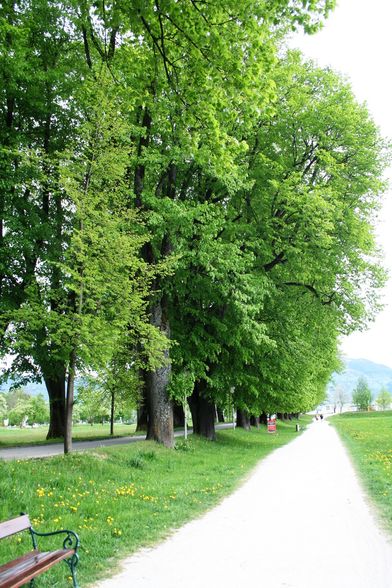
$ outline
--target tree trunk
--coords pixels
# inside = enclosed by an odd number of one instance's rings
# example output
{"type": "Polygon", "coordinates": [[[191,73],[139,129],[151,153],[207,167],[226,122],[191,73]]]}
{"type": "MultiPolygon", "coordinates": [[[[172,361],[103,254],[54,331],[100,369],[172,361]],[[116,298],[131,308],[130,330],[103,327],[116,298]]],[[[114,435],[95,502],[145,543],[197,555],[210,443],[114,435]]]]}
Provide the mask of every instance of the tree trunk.
{"type": "Polygon", "coordinates": [[[215,404],[205,397],[206,385],[205,380],[200,380],[195,383],[194,391],[189,399],[189,404],[192,416],[193,428],[193,433],[204,437],[212,441],[216,439],[215,428],[215,404]]]}
{"type": "Polygon", "coordinates": [[[148,413],[147,408],[145,405],[141,405],[137,410],[137,421],[136,432],[146,432],[148,428],[148,413]]]}
{"type": "Polygon", "coordinates": [[[174,404],[173,407],[174,427],[184,427],[185,423],[185,416],[183,406],[181,405],[174,404]]]}
{"type": "Polygon", "coordinates": [[[250,430],[250,416],[248,412],[237,408],[237,422],[236,420],[237,427],[243,428],[246,430],[250,430]]]}
{"type": "Polygon", "coordinates": [[[48,433],[46,439],[63,438],[65,429],[65,370],[60,370],[58,375],[44,377],[44,379],[48,393],[49,398],[50,416],[50,421],[48,433]]]}
{"type": "MultiPolygon", "coordinates": [[[[169,349],[165,353],[166,364],[159,368],[153,372],[147,372],[146,385],[146,390],[148,399],[149,415],[147,435],[147,440],[154,440],[165,445],[167,447],[174,447],[173,414],[173,407],[167,391],[170,378],[171,368],[169,357],[169,349]]],[[[157,327],[170,339],[170,331],[169,322],[166,305],[166,300],[163,298],[153,306],[151,317],[151,321],[153,325],[157,327]]]]}
{"type": "Polygon", "coordinates": [[[142,383],[141,395],[141,399],[140,404],[137,409],[137,421],[136,432],[147,432],[148,426],[149,415],[148,406],[148,402],[146,389],[146,385],[147,375],[145,370],[140,370],[140,379],[142,383]]]}
{"type": "Polygon", "coordinates": [[[111,395],[111,402],[110,421],[110,435],[113,436],[114,434],[114,423],[115,403],[115,394],[114,390],[112,390],[111,395]]]}
{"type": "Polygon", "coordinates": [[[217,418],[219,423],[223,423],[225,422],[224,415],[222,408],[218,407],[216,407],[217,418]]]}
{"type": "Polygon", "coordinates": [[[259,418],[259,420],[260,424],[267,425],[268,418],[266,413],[262,412],[259,418]]]}
{"type": "Polygon", "coordinates": [[[255,426],[258,430],[260,427],[260,418],[255,416],[251,416],[250,418],[250,422],[251,426],[255,426]]]}
{"type": "Polygon", "coordinates": [[[71,354],[67,384],[66,407],[65,432],[64,439],[64,454],[69,454],[72,450],[72,416],[74,401],[74,383],[75,379],[76,357],[76,353],[74,349],[71,354]]]}

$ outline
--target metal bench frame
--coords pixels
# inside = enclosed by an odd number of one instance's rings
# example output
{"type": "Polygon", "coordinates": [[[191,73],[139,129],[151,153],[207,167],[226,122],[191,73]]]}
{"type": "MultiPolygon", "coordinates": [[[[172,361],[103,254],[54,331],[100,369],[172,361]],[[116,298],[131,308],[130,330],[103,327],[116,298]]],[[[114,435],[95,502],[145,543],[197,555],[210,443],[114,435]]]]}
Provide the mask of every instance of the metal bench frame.
{"type": "Polygon", "coordinates": [[[2,539],[23,531],[28,530],[32,538],[33,550],[25,555],[0,566],[0,588],[17,588],[30,581],[30,588],[34,586],[35,577],[42,573],[60,561],[64,561],[70,569],[74,588],[78,588],[76,573],[76,569],[79,559],[78,550],[80,543],[78,535],[72,531],[67,529],[43,533],[36,531],[31,525],[28,515],[22,513],[19,517],[0,523],[0,539],[2,539]],[[65,538],[63,539],[62,548],[55,551],[45,552],[39,551],[37,537],[46,537],[65,534],[65,538]]]}

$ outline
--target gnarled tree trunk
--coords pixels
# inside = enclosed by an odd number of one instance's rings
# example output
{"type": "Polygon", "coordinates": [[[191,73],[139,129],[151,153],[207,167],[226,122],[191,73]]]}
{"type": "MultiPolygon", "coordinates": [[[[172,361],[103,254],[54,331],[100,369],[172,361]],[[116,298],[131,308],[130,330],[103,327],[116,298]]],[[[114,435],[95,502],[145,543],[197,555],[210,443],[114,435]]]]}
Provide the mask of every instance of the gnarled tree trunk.
{"type": "Polygon", "coordinates": [[[59,438],[63,438],[65,430],[65,371],[60,370],[58,374],[49,376],[44,376],[44,379],[48,393],[49,398],[50,416],[50,422],[47,439],[59,438]]]}
{"type": "Polygon", "coordinates": [[[260,418],[255,416],[251,416],[250,418],[250,422],[251,426],[255,426],[257,428],[261,427],[260,426],[260,418]]]}
{"type": "Polygon", "coordinates": [[[267,413],[264,412],[260,414],[259,420],[260,424],[267,425],[268,417],[267,413]]]}
{"type": "Polygon", "coordinates": [[[210,440],[216,440],[215,427],[215,405],[205,396],[206,388],[206,384],[205,380],[200,380],[195,383],[194,391],[189,399],[189,404],[192,416],[193,428],[193,433],[204,437],[210,440]]]}
{"type": "Polygon", "coordinates": [[[148,408],[148,401],[146,387],[146,382],[147,376],[145,370],[140,370],[140,380],[142,383],[141,398],[140,403],[137,410],[137,421],[136,432],[146,432],[148,428],[149,413],[148,408]]]}
{"type": "MultiPolygon", "coordinates": [[[[147,372],[146,377],[146,390],[148,401],[149,414],[147,434],[147,439],[156,441],[163,444],[167,447],[174,447],[173,416],[173,406],[167,392],[170,377],[171,367],[169,359],[169,350],[165,352],[167,363],[153,372],[147,372]]],[[[170,328],[165,299],[163,298],[154,305],[151,314],[151,321],[153,325],[157,327],[170,339],[170,328]]]]}
{"type": "Polygon", "coordinates": [[[237,419],[236,421],[237,427],[243,428],[247,430],[250,430],[250,416],[248,412],[237,408],[237,419]]]}

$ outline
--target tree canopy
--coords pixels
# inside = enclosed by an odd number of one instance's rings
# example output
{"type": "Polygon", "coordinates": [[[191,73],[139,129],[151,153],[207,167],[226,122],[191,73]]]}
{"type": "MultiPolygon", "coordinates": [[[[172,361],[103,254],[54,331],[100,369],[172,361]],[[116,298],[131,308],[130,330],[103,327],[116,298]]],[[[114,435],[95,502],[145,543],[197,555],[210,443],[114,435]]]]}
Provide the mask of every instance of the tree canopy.
{"type": "Polygon", "coordinates": [[[231,402],[250,415],[265,412],[301,412],[321,402],[327,381],[338,363],[338,336],[363,327],[378,309],[377,292],[384,280],[372,229],[384,187],[382,177],[388,150],[367,110],[356,101],[348,84],[333,72],[304,61],[298,52],[283,51],[285,34],[298,27],[314,32],[333,7],[333,0],[262,0],[198,2],[158,0],[106,3],[41,0],[25,0],[19,3],[5,2],[0,9],[1,140],[0,175],[0,280],[1,354],[12,354],[11,373],[22,381],[44,378],[50,399],[50,436],[69,435],[72,419],[74,374],[97,374],[114,402],[117,390],[133,389],[129,397],[148,413],[147,437],[173,445],[173,403],[189,398],[195,430],[213,439],[215,408],[231,402]]]}

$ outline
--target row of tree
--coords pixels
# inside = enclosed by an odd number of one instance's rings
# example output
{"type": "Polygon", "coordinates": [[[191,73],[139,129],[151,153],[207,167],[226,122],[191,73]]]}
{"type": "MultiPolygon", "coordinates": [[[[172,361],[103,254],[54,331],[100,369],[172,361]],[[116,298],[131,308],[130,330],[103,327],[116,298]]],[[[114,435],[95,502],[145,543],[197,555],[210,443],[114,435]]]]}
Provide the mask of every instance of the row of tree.
{"type": "MultiPolygon", "coordinates": [[[[49,404],[42,394],[32,395],[20,388],[16,388],[7,392],[0,392],[0,425],[5,424],[13,426],[30,426],[34,424],[49,424],[49,404]]],[[[80,388],[73,410],[73,423],[82,422],[92,424],[97,423],[110,422],[113,428],[112,416],[117,420],[128,421],[135,419],[135,409],[131,402],[118,402],[115,415],[111,415],[111,399],[100,389],[87,386],[80,388]]]]}
{"type": "Polygon", "coordinates": [[[4,423],[15,426],[22,426],[28,423],[31,424],[35,423],[40,424],[48,423],[49,419],[49,406],[42,394],[33,396],[20,389],[15,389],[5,393],[0,393],[0,426],[4,423]]]}
{"type": "MultiPolygon", "coordinates": [[[[352,404],[357,407],[358,410],[369,410],[372,406],[374,401],[377,406],[382,410],[390,409],[392,402],[392,394],[383,386],[376,395],[373,394],[366,379],[362,377],[359,378],[351,396],[352,404]]],[[[343,389],[339,387],[335,389],[333,401],[336,409],[337,406],[342,413],[343,406],[350,401],[350,395],[343,389]]]]}
{"type": "Polygon", "coordinates": [[[312,408],[322,400],[329,377],[338,365],[338,337],[364,325],[377,309],[377,290],[384,281],[373,236],[374,219],[383,189],[382,174],[386,159],[386,147],[365,107],[357,103],[347,83],[330,70],[323,70],[284,49],[286,34],[299,27],[314,31],[332,7],[331,0],[216,0],[212,3],[193,0],[150,0],[107,3],[40,0],[1,3],[0,12],[0,136],[0,343],[3,356],[13,357],[8,373],[22,380],[43,378],[50,398],[50,438],[65,435],[65,451],[70,451],[75,373],[93,375],[116,403],[117,394],[140,406],[139,425],[145,423],[148,438],[173,446],[173,402],[182,406],[189,402],[195,432],[213,439],[216,406],[236,405],[246,425],[249,415],[273,412],[298,412],[312,408]]]}

